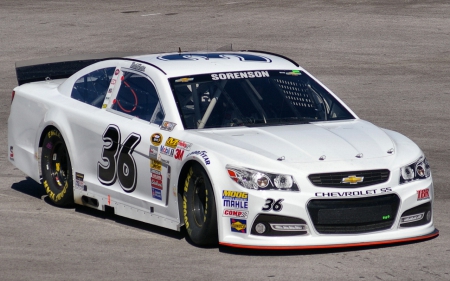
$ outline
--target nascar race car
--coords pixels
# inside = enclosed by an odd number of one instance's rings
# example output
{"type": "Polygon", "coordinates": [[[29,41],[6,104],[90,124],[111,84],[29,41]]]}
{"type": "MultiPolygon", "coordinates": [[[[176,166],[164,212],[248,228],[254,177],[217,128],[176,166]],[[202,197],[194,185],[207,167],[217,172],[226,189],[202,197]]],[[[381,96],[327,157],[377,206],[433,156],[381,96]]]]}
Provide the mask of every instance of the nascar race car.
{"type": "Polygon", "coordinates": [[[197,245],[222,245],[234,247],[262,249],[313,249],[372,245],[429,239],[438,235],[433,223],[433,183],[429,163],[417,145],[401,134],[381,128],[361,119],[334,94],[295,62],[281,55],[254,51],[185,52],[105,58],[68,59],[15,64],[19,85],[14,89],[8,125],[9,161],[37,182],[42,182],[50,200],[58,206],[78,204],[178,231],[184,226],[189,237],[197,245]]]}

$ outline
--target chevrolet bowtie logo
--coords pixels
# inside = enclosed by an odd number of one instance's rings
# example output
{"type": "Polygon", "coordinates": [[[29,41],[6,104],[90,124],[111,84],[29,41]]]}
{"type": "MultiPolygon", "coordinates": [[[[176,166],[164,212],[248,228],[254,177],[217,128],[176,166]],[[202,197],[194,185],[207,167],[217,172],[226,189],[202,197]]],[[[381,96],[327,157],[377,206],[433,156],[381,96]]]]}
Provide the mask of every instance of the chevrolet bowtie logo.
{"type": "Polygon", "coordinates": [[[347,177],[342,179],[341,183],[346,183],[355,184],[363,182],[364,177],[358,177],[354,175],[347,177]]]}

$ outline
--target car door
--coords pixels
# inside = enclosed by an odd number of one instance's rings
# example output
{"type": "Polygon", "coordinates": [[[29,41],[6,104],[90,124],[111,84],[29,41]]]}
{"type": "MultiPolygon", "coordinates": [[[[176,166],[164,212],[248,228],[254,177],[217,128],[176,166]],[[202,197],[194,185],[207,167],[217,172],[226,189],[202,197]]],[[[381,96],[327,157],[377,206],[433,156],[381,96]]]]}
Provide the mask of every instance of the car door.
{"type": "Polygon", "coordinates": [[[99,208],[103,205],[109,205],[117,208],[131,210],[124,215],[129,217],[151,215],[159,215],[179,220],[177,200],[170,190],[171,168],[169,162],[158,159],[158,151],[163,140],[165,131],[160,128],[165,116],[164,108],[159,97],[159,93],[155,81],[152,77],[152,69],[145,71],[145,66],[125,60],[117,62],[101,108],[90,117],[85,117],[83,128],[79,128],[81,137],[75,142],[80,144],[77,151],[88,151],[85,159],[89,158],[89,164],[81,165],[76,165],[75,176],[82,184],[75,183],[75,188],[79,190],[79,195],[93,196],[99,200],[99,208]],[[88,138],[89,146],[82,144],[87,142],[81,138],[88,138]]]}

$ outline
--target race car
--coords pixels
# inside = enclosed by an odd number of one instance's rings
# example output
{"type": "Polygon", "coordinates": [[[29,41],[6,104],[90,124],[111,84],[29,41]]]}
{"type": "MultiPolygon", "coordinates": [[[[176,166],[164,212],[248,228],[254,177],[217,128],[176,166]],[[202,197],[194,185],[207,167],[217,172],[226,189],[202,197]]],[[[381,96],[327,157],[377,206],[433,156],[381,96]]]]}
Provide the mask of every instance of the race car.
{"type": "Polygon", "coordinates": [[[185,227],[189,239],[198,246],[215,245],[256,249],[311,249],[377,245],[431,239],[439,234],[433,223],[433,182],[429,164],[423,152],[414,142],[399,133],[379,127],[361,119],[333,93],[294,61],[281,55],[259,51],[178,52],[114,57],[97,56],[16,63],[16,70],[19,86],[14,89],[8,125],[9,161],[35,181],[42,183],[51,202],[58,206],[82,205],[177,231],[185,227]]]}

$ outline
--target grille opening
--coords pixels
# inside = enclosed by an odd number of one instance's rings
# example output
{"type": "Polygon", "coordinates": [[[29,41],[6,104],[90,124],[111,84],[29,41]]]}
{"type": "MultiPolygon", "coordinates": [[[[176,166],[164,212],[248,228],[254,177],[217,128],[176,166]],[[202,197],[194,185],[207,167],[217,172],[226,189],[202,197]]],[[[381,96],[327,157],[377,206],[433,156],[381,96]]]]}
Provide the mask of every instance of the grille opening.
{"type": "Polygon", "coordinates": [[[386,182],[388,181],[390,175],[390,171],[386,169],[380,170],[355,171],[343,172],[332,173],[312,174],[308,176],[308,177],[313,185],[321,187],[325,187],[354,188],[373,185],[386,182]],[[361,182],[351,183],[344,183],[342,179],[354,176],[359,178],[363,178],[361,182]]]}
{"type": "Polygon", "coordinates": [[[350,234],[365,233],[384,230],[391,228],[396,218],[400,201],[399,197],[393,193],[389,195],[385,195],[373,197],[350,199],[328,199],[312,200],[308,203],[307,208],[316,231],[322,234],[350,234]]]}

